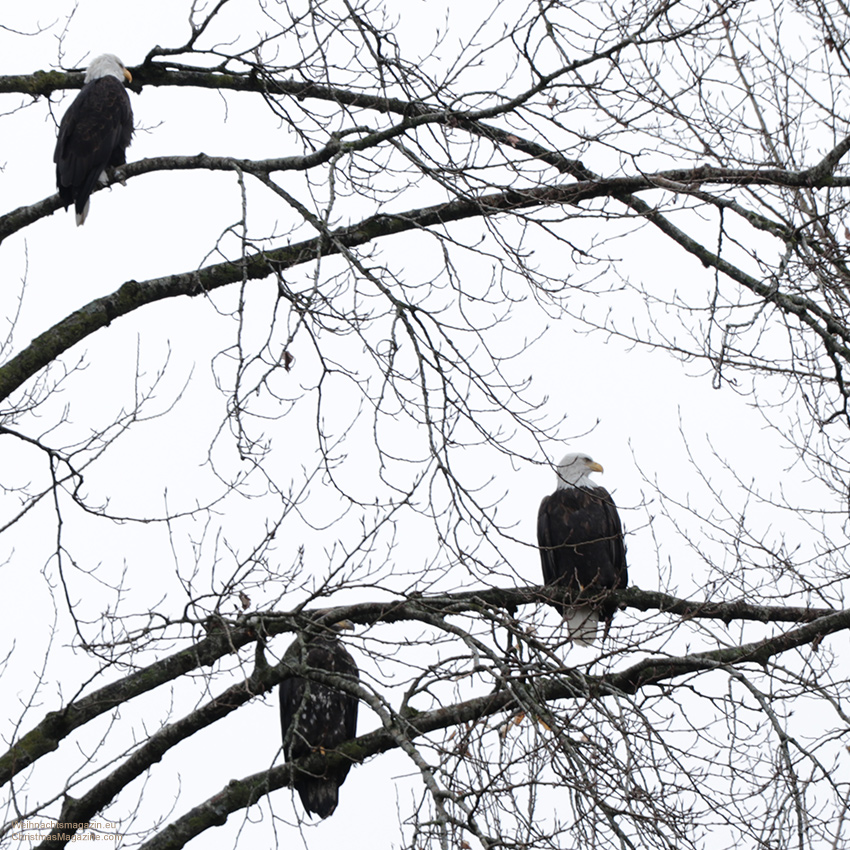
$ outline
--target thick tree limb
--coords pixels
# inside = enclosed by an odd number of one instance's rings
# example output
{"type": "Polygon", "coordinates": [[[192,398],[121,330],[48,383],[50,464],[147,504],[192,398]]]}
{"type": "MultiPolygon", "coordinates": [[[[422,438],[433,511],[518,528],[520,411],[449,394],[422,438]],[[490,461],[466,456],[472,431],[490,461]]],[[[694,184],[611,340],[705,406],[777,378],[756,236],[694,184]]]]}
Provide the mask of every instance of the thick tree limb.
{"type": "MultiPolygon", "coordinates": [[[[618,694],[633,694],[643,688],[692,673],[748,663],[763,665],[775,655],[806,644],[823,635],[850,628],[850,610],[835,613],[776,637],[740,646],[682,657],[648,659],[610,676],[580,676],[565,668],[559,675],[534,681],[535,697],[543,701],[596,698],[618,694]]],[[[223,825],[231,813],[255,804],[261,797],[289,784],[291,773],[290,765],[282,765],[232,782],[217,794],[195,807],[160,831],[154,838],[142,845],[143,850],[179,850],[190,840],[213,826],[223,825]]],[[[410,741],[432,732],[465,723],[474,723],[515,706],[515,695],[511,689],[501,689],[496,692],[460,703],[399,720],[400,730],[380,729],[341,745],[335,755],[328,757],[327,764],[345,760],[359,762],[380,753],[396,748],[398,730],[410,741]]],[[[321,772],[326,759],[321,755],[312,755],[309,764],[310,771],[321,772]]]]}
{"type": "MultiPolygon", "coordinates": [[[[0,369],[0,399],[5,399],[35,374],[80,341],[119,318],[147,304],[182,295],[195,296],[238,281],[262,279],[318,258],[339,253],[344,249],[364,245],[376,239],[480,216],[484,217],[540,206],[577,204],[582,201],[607,196],[621,198],[637,191],[656,189],[654,175],[581,182],[508,191],[457,200],[396,214],[379,214],[321,236],[276,249],[249,254],[243,260],[209,265],[201,269],[140,282],[128,280],[115,293],[98,298],[50,328],[0,369]]],[[[850,350],[833,339],[843,331],[833,320],[827,321],[819,308],[808,299],[778,293],[709,252],[640,202],[640,211],[703,260],[800,317],[844,356],[850,359],[850,350]],[[821,327],[818,321],[826,321],[827,327],[821,327]]],[[[750,184],[804,186],[807,172],[791,173],[772,171],[750,173],[750,184]]],[[[0,239],[5,226],[16,226],[27,217],[24,209],[9,214],[0,225],[0,239]]],[[[685,180],[700,170],[664,172],[667,177],[685,180]]],[[[150,160],[126,166],[128,176],[144,170],[150,160]]],[[[728,183],[733,177],[728,173],[711,177],[706,171],[702,179],[728,183]]],[[[154,170],[175,165],[170,157],[156,161],[154,170]]],[[[225,160],[217,163],[220,167],[243,168],[237,160],[225,160]]],[[[202,155],[189,160],[204,168],[212,159],[202,155]]],[[[41,203],[59,205],[58,195],[41,203]]]]}
{"type": "MultiPolygon", "coordinates": [[[[569,597],[563,590],[533,586],[513,589],[494,588],[483,590],[322,609],[300,614],[254,614],[237,621],[210,621],[210,630],[216,633],[177,653],[105,686],[57,711],[49,712],[41,722],[17,741],[0,759],[0,787],[43,755],[57,749],[64,738],[93,719],[192,670],[208,666],[253,642],[287,632],[303,630],[312,623],[331,622],[347,619],[362,624],[420,621],[432,623],[434,617],[481,612],[501,612],[504,608],[569,597]]],[[[689,619],[747,620],[768,623],[793,622],[830,622],[838,615],[834,610],[799,607],[757,606],[742,601],[720,602],[684,600],[664,594],[633,588],[613,594],[621,605],[643,611],[656,610],[689,619]]],[[[815,635],[830,632],[814,630],[815,635]]]]}

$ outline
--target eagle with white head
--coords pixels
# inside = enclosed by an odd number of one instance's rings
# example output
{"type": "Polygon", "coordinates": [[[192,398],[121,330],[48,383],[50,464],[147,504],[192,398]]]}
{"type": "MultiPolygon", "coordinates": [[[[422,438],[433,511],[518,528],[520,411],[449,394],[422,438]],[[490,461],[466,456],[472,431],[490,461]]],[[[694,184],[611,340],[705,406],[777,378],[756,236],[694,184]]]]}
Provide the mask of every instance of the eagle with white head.
{"type": "Polygon", "coordinates": [[[93,60],[86,71],[85,84],[62,118],[53,158],[56,165],[56,177],[59,194],[66,210],[73,202],[78,227],[85,222],[89,209],[89,198],[97,182],[105,183],[108,178],[107,169],[126,164],[126,150],[130,143],[133,132],[133,112],[123,81],[132,82],[132,76],[117,57],[111,54],[104,54],[93,60]]]}
{"type": "Polygon", "coordinates": [[[551,603],[562,615],[571,640],[580,645],[588,645],[594,642],[600,617],[610,620],[613,615],[613,606],[601,599],[608,590],[626,588],[628,579],[623,532],[618,511],[609,492],[590,479],[592,472],[603,472],[603,467],[584,453],[569,453],[557,464],[557,486],[553,493],[543,498],[538,513],[537,534],[545,586],[568,588],[576,600],[574,605],[555,600],[551,603]]]}

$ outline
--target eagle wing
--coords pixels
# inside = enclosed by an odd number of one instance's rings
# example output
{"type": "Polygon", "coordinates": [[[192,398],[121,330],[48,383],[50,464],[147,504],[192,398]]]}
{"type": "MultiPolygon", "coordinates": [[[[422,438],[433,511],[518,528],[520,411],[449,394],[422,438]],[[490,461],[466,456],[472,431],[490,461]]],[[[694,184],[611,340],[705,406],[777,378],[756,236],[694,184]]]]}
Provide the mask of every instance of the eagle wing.
{"type": "Polygon", "coordinates": [[[577,592],[594,588],[601,590],[625,587],[627,583],[627,572],[622,527],[616,507],[610,495],[604,488],[560,488],[542,500],[538,514],[537,529],[544,583],[568,587],[577,592]]]}

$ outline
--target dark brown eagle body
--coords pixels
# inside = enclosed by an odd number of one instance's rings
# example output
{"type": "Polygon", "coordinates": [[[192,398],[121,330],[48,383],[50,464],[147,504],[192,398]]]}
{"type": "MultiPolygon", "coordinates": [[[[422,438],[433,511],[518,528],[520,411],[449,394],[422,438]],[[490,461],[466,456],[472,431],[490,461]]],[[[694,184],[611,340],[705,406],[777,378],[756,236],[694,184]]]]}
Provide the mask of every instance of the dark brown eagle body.
{"type": "Polygon", "coordinates": [[[84,223],[88,210],[89,196],[107,168],[126,164],[126,150],[130,143],[133,132],[133,116],[130,101],[121,78],[132,79],[117,57],[105,55],[94,60],[87,71],[86,83],[62,118],[54,154],[58,192],[65,208],[74,203],[77,225],[84,223]]]}
{"type": "MultiPolygon", "coordinates": [[[[281,682],[279,692],[284,755],[287,762],[317,751],[331,751],[340,744],[356,736],[358,701],[356,697],[329,685],[298,676],[294,676],[281,682]]],[[[284,660],[294,665],[302,664],[309,668],[353,680],[359,680],[359,671],[353,658],[334,634],[325,634],[307,639],[300,637],[285,651],[284,660]]],[[[344,763],[318,777],[301,773],[296,776],[293,783],[307,812],[326,818],[333,813],[338,803],[338,792],[352,765],[344,763]]]]}
{"type": "MultiPolygon", "coordinates": [[[[588,481],[589,472],[601,471],[601,467],[584,455],[567,455],[558,466],[558,488],[542,500],[538,513],[537,534],[545,586],[564,587],[583,600],[592,600],[608,590],[626,588],[628,579],[622,525],[614,502],[607,490],[588,481]]],[[[600,617],[610,618],[614,609],[612,603],[600,603],[573,605],[561,602],[551,602],[564,619],[576,643],[592,643],[596,633],[596,625],[600,617]]]]}

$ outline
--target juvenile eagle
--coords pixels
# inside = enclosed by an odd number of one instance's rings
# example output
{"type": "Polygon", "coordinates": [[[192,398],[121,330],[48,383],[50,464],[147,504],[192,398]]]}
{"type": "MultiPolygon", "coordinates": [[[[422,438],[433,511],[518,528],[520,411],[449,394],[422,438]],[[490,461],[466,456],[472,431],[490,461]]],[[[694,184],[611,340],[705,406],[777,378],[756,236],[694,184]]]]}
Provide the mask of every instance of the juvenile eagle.
{"type": "Polygon", "coordinates": [[[600,615],[610,619],[614,608],[590,600],[607,590],[627,587],[627,568],[622,527],[616,506],[607,490],[591,481],[590,473],[603,471],[603,467],[582,453],[566,454],[557,467],[557,485],[553,494],[543,497],[538,514],[537,533],[545,585],[567,588],[586,601],[574,606],[557,601],[551,603],[562,615],[571,639],[578,644],[587,645],[594,642],[600,615]]]}
{"type": "MultiPolygon", "coordinates": [[[[281,682],[279,690],[283,748],[286,762],[317,751],[329,751],[356,735],[358,701],[356,697],[332,686],[299,676],[293,676],[281,682]]],[[[316,635],[299,636],[285,652],[284,661],[345,679],[359,680],[358,666],[333,631],[316,635]]],[[[307,812],[327,819],[338,805],[338,792],[352,765],[346,762],[320,775],[297,774],[293,783],[307,812]]],[[[333,626],[334,630],[354,628],[347,620],[333,626]]]]}
{"type": "Polygon", "coordinates": [[[133,132],[133,116],[130,102],[123,80],[132,81],[132,76],[117,57],[111,54],[104,54],[93,60],[86,71],[85,84],[62,118],[54,155],[58,191],[66,210],[72,202],[75,207],[77,226],[84,224],[89,208],[89,198],[97,181],[106,182],[106,168],[126,164],[126,154],[133,132]]]}

